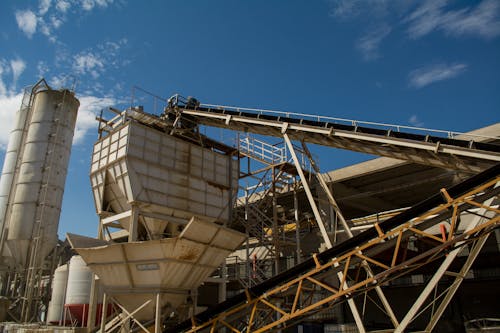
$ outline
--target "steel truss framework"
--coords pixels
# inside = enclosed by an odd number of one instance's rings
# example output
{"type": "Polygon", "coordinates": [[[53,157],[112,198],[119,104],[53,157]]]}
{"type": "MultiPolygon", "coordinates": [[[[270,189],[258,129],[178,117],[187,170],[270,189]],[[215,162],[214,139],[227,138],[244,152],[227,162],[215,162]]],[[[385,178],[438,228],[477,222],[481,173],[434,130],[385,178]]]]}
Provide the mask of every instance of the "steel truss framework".
{"type": "Polygon", "coordinates": [[[300,238],[303,232],[300,227],[301,222],[304,218],[298,208],[298,203],[294,201],[294,217],[277,214],[277,201],[280,194],[291,192],[297,193],[301,186],[301,182],[297,181],[297,164],[302,169],[307,169],[306,173],[310,176],[310,166],[304,152],[295,147],[291,147],[298,152],[292,152],[295,157],[298,153],[302,160],[292,163],[291,152],[283,141],[272,145],[247,135],[242,138],[238,138],[238,149],[240,156],[240,166],[246,166],[246,170],[240,170],[240,180],[248,178],[255,184],[242,188],[245,194],[238,208],[236,209],[233,223],[239,223],[244,226],[248,235],[246,246],[246,261],[244,279],[239,278],[240,283],[246,288],[253,286],[280,272],[280,252],[286,248],[296,254],[294,258],[295,263],[300,262],[301,258],[300,249],[300,238]],[[295,229],[294,236],[282,230],[288,226],[294,226],[290,229],[295,229]],[[256,241],[250,245],[251,240],[256,241]]]}
{"type": "Polygon", "coordinates": [[[466,134],[461,134],[468,139],[460,139],[438,136],[433,136],[436,131],[424,129],[408,128],[408,133],[399,132],[401,126],[365,123],[371,127],[360,126],[357,121],[316,116],[229,107],[224,106],[204,105],[198,106],[178,104],[172,109],[175,113],[184,115],[199,124],[264,135],[280,137],[286,132],[294,140],[355,151],[375,155],[390,157],[442,168],[460,170],[471,173],[476,173],[500,162],[500,153],[497,146],[475,142],[478,137],[471,137],[466,134]],[[422,134],[411,133],[415,130],[419,130],[422,134]],[[310,119],[303,119],[305,115],[310,119]]]}
{"type": "Polygon", "coordinates": [[[196,322],[196,318],[192,318],[190,328],[185,332],[199,332],[203,331],[216,332],[223,327],[233,332],[266,332],[290,326],[311,315],[329,308],[335,304],[363,294],[394,279],[410,273],[430,263],[440,263],[440,267],[401,321],[394,323],[396,333],[405,331],[413,319],[427,310],[430,304],[420,311],[426,300],[443,276],[447,275],[455,278],[451,286],[439,295],[429,304],[439,303],[437,309],[431,313],[426,331],[431,331],[477,256],[489,233],[500,223],[500,211],[495,201],[499,192],[500,176],[497,171],[493,179],[454,198],[446,189],[441,190],[441,195],[446,199],[446,203],[433,207],[416,217],[412,216],[409,220],[388,231],[375,223],[376,236],[365,243],[348,250],[326,262],[313,255],[315,267],[289,281],[276,285],[257,296],[246,290],[246,300],[218,314],[205,322],[196,322]],[[425,240],[435,245],[426,251],[410,258],[404,258],[401,244],[410,236],[425,240]],[[448,268],[459,252],[466,245],[470,245],[470,255],[459,272],[449,272],[448,268]],[[449,221],[449,228],[441,227],[438,235],[427,230],[432,226],[439,225],[444,221],[449,221]],[[324,296],[319,299],[312,296],[319,292],[324,296]],[[334,279],[339,272],[343,278],[334,279]],[[364,273],[367,267],[373,274],[364,273]]]}

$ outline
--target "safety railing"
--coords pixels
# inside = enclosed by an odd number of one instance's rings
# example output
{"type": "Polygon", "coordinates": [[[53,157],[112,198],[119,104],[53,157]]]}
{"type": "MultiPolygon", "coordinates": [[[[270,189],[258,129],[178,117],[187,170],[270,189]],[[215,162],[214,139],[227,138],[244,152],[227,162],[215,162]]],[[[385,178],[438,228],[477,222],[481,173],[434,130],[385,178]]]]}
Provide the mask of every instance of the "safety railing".
{"type": "Polygon", "coordinates": [[[351,119],[300,113],[254,108],[250,108],[210,104],[201,103],[200,107],[210,108],[220,110],[229,110],[239,112],[251,112],[259,115],[269,115],[290,118],[297,118],[319,122],[324,122],[347,125],[357,127],[364,127],[362,126],[381,129],[394,132],[407,132],[444,137],[453,139],[459,136],[462,139],[469,139],[474,140],[479,138],[488,139],[500,139],[498,136],[489,136],[455,131],[427,128],[414,126],[400,125],[387,123],[355,120],[351,119]]]}

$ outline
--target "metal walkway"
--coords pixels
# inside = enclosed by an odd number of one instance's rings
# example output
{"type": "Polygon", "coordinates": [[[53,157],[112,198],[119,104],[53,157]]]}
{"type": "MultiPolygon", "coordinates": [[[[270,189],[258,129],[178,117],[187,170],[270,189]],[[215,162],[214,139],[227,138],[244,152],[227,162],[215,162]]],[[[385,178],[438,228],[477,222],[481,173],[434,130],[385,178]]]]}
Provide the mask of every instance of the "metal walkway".
{"type": "Polygon", "coordinates": [[[440,265],[432,278],[404,317],[399,321],[394,322],[394,332],[404,332],[413,319],[420,314],[425,302],[442,277],[446,275],[454,277],[451,287],[433,301],[433,309],[425,331],[430,333],[476,258],[490,233],[497,227],[500,221],[500,211],[495,201],[500,191],[500,168],[499,164],[431,197],[409,209],[342,243],[314,256],[310,259],[203,312],[164,332],[215,332],[224,327],[233,332],[264,332],[285,327],[347,298],[352,298],[374,288],[431,263],[440,265]],[[416,256],[406,258],[400,245],[410,236],[423,238],[434,246],[416,256]],[[451,272],[450,265],[465,245],[470,245],[469,257],[458,272],[451,272]],[[318,300],[307,295],[313,290],[320,290],[328,295],[318,300]],[[349,274],[367,265],[375,274],[349,274]],[[335,285],[328,277],[335,276],[335,272],[343,272],[345,277],[335,285]],[[438,237],[430,230],[436,226],[442,231],[438,237]],[[442,225],[443,221],[451,222],[447,228],[442,225]],[[285,299],[294,300],[286,306],[285,299]]]}
{"type": "Polygon", "coordinates": [[[479,172],[500,162],[500,145],[479,141],[497,141],[500,137],[486,137],[435,130],[376,123],[354,121],[345,119],[325,117],[265,110],[249,109],[194,103],[187,101],[176,95],[167,109],[167,117],[181,119],[181,122],[190,123],[192,127],[197,124],[271,136],[282,137],[285,132],[293,140],[350,150],[373,155],[384,156],[421,164],[473,173],[479,172]]]}

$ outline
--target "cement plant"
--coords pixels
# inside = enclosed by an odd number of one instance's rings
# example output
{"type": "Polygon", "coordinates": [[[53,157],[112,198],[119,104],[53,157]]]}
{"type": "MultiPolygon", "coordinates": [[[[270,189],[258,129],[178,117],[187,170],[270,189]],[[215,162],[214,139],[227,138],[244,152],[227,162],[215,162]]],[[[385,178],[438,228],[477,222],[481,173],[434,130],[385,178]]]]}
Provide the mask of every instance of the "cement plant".
{"type": "Polygon", "coordinates": [[[1,271],[0,328],[4,333],[135,332],[326,332],[500,332],[500,210],[498,206],[500,178],[500,123],[463,133],[268,110],[205,104],[195,98],[176,95],[166,98],[150,95],[155,107],[132,104],[123,110],[111,105],[95,118],[95,143],[90,157],[90,186],[79,190],[92,192],[98,221],[96,239],[68,232],[65,239],[58,239],[57,233],[78,108],[78,95],[70,89],[52,89],[43,79],[26,89],[8,144],[0,182],[1,271]],[[339,149],[372,155],[369,161],[326,172],[319,167],[321,161],[333,157],[339,149]],[[312,146],[332,153],[317,157],[312,146]],[[225,140],[212,134],[224,131],[225,140]]]}

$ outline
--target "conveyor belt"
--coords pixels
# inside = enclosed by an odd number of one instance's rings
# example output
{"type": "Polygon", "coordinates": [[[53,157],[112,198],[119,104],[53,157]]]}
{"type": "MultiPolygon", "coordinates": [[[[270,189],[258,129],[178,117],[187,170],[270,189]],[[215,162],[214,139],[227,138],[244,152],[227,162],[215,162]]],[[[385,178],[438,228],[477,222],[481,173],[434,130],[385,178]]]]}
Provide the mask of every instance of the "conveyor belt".
{"type": "MultiPolygon", "coordinates": [[[[362,245],[377,237],[381,233],[386,232],[415,218],[435,207],[448,202],[447,196],[438,193],[394,217],[379,224],[379,230],[372,228],[331,248],[319,254],[315,257],[301,263],[292,268],[253,287],[248,290],[212,307],[188,320],[181,323],[176,326],[165,331],[166,332],[180,332],[191,329],[193,322],[199,323],[203,323],[208,321],[220,314],[247,301],[248,297],[247,293],[253,297],[257,297],[265,293],[275,287],[286,283],[306,272],[312,270],[319,264],[324,264],[333,259],[341,256],[345,253],[362,245]]],[[[500,163],[446,190],[447,194],[451,197],[458,197],[483,184],[494,179],[500,175],[500,163]]]]}
{"type": "Polygon", "coordinates": [[[500,162],[500,148],[497,144],[452,138],[398,131],[391,127],[383,128],[342,124],[334,121],[322,121],[329,119],[319,117],[315,120],[257,112],[245,112],[232,109],[202,106],[175,105],[169,111],[180,113],[191,121],[204,125],[279,137],[286,132],[292,140],[301,140],[310,143],[355,151],[375,155],[384,156],[437,167],[476,173],[500,162]]]}

